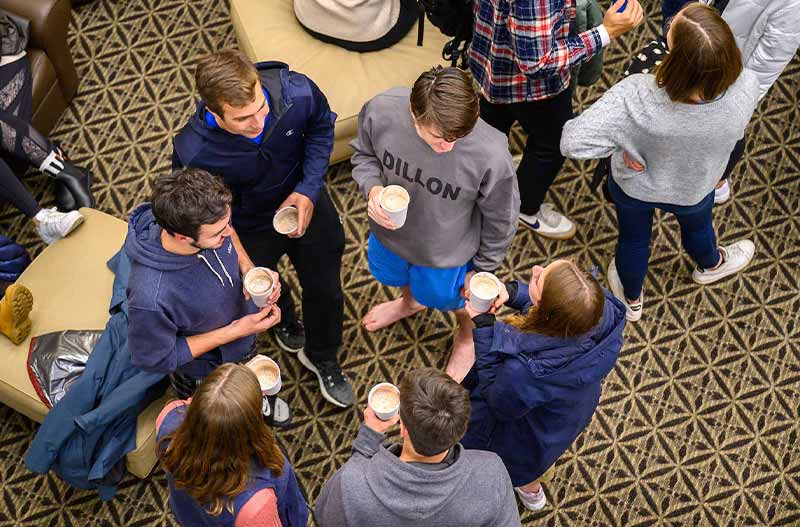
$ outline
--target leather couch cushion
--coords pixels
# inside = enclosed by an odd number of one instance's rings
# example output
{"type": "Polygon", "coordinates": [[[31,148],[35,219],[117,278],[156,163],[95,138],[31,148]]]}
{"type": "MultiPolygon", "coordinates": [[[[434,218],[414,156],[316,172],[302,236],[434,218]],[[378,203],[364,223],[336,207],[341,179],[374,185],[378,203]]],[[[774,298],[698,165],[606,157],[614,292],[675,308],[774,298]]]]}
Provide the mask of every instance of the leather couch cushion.
{"type": "Polygon", "coordinates": [[[357,53],[317,40],[305,31],[295,17],[292,0],[231,0],[231,15],[240,48],[255,62],[273,60],[285,62],[294,70],[304,73],[316,83],[327,97],[332,110],[337,113],[335,142],[331,163],[348,159],[352,152],[348,143],[355,137],[357,126],[357,115],[364,103],[379,93],[395,86],[411,86],[422,72],[436,64],[449,65],[440,56],[447,38],[428,22],[425,26],[424,46],[418,48],[416,25],[396,46],[375,52],[357,53]]]}
{"type": "MultiPolygon", "coordinates": [[[[86,221],[70,236],[47,247],[20,276],[18,282],[30,289],[34,298],[34,306],[30,316],[33,325],[32,336],[67,329],[103,329],[109,317],[108,311],[114,274],[106,267],[107,260],[121,247],[127,231],[127,223],[94,209],[80,209],[86,221]]],[[[27,374],[27,358],[31,337],[16,346],[0,335],[0,355],[3,359],[3,366],[0,370],[0,402],[38,422],[42,422],[48,410],[36,393],[27,374]]],[[[155,420],[167,398],[153,402],[139,417],[137,431],[137,449],[127,455],[128,469],[138,477],[146,477],[156,463],[155,446],[155,420]]]]}

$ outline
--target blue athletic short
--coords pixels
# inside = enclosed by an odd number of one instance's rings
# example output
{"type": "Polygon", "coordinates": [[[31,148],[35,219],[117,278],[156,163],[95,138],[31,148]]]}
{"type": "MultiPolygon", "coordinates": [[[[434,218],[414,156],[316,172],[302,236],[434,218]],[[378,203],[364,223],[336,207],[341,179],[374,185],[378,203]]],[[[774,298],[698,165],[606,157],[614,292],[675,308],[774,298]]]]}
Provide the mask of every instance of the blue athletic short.
{"type": "Polygon", "coordinates": [[[422,305],[444,311],[459,309],[465,306],[464,299],[459,295],[464,283],[469,263],[455,268],[435,268],[413,265],[393,253],[381,243],[371,232],[368,243],[368,260],[370,271],[377,280],[386,286],[399,287],[409,286],[413,297],[422,305]]]}

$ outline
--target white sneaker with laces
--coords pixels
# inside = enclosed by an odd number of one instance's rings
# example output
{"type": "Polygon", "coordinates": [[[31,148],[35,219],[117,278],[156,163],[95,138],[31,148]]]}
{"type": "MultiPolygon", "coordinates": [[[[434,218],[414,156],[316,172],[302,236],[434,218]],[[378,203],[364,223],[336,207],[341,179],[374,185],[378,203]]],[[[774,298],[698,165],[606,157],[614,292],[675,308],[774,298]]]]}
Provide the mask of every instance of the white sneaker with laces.
{"type": "Polygon", "coordinates": [[[536,233],[548,238],[555,239],[568,239],[574,236],[576,232],[576,228],[573,222],[569,220],[566,216],[556,211],[550,203],[542,204],[538,213],[531,215],[520,213],[519,218],[536,233]]]}
{"type": "Polygon", "coordinates": [[[702,285],[713,283],[738,272],[744,268],[751,262],[755,252],[755,246],[752,241],[745,239],[724,247],[720,246],[719,250],[723,259],[722,263],[717,267],[713,269],[695,269],[692,274],[692,277],[695,282],[702,285]]]}
{"type": "Polygon", "coordinates": [[[731,195],[731,189],[729,183],[727,179],[724,179],[721,187],[716,187],[714,191],[714,204],[722,204],[726,202],[730,199],[731,195]]]}
{"type": "Polygon", "coordinates": [[[534,511],[538,511],[545,507],[547,501],[543,486],[540,486],[540,490],[535,493],[530,493],[523,491],[518,487],[514,488],[523,506],[529,510],[534,511]]]}
{"type": "Polygon", "coordinates": [[[643,300],[643,291],[640,295],[638,302],[631,303],[625,298],[624,291],[616,266],[615,259],[612,259],[608,267],[607,276],[609,287],[614,295],[626,305],[626,320],[633,322],[640,320],[642,316],[643,300]]]}
{"type": "Polygon", "coordinates": [[[41,209],[34,218],[36,229],[41,238],[49,245],[60,239],[65,237],[83,223],[84,218],[79,211],[73,211],[66,213],[59,212],[55,207],[50,209],[41,209]]]}

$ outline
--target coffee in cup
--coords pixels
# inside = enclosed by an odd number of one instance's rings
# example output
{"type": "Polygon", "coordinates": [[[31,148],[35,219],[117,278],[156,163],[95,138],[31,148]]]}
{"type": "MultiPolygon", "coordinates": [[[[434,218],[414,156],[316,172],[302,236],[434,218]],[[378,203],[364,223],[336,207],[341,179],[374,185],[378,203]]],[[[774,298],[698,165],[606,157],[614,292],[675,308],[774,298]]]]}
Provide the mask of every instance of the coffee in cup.
{"type": "Polygon", "coordinates": [[[267,300],[274,289],[274,285],[273,276],[269,269],[262,267],[254,267],[248,271],[244,278],[244,285],[252,300],[257,307],[263,307],[267,304],[267,300]]]}
{"type": "Polygon", "coordinates": [[[392,221],[396,228],[402,227],[406,219],[408,208],[410,201],[410,195],[402,186],[396,185],[390,185],[383,188],[379,194],[379,200],[381,207],[387,215],[392,221]]]}
{"type": "Polygon", "coordinates": [[[282,384],[280,369],[277,363],[271,359],[262,355],[258,355],[246,363],[246,366],[253,371],[258,379],[260,386],[263,395],[271,396],[276,394],[280,391],[282,384]]]}
{"type": "Polygon", "coordinates": [[[286,235],[296,231],[299,225],[299,218],[297,208],[293,206],[288,206],[277,211],[273,219],[273,227],[278,233],[286,235]]]}
{"type": "Polygon", "coordinates": [[[491,273],[485,272],[478,272],[470,279],[469,294],[470,304],[474,310],[482,313],[489,311],[495,299],[499,296],[501,288],[499,279],[491,273]]]}
{"type": "Polygon", "coordinates": [[[400,398],[400,390],[394,385],[387,382],[383,382],[374,386],[370,391],[368,397],[368,404],[378,418],[384,421],[390,420],[399,412],[400,398]]]}

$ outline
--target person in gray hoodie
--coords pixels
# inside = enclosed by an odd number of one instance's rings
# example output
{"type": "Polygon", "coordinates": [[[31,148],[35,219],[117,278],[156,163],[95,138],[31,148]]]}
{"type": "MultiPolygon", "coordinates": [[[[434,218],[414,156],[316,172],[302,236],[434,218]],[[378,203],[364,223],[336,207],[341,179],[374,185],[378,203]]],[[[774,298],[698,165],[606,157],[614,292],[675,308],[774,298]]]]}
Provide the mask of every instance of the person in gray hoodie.
{"type": "Polygon", "coordinates": [[[359,114],[357,138],[353,142],[353,177],[367,200],[371,231],[368,243],[368,262],[373,276],[384,285],[402,288],[400,298],[374,306],[361,321],[368,331],[375,331],[430,307],[445,311],[455,310],[459,328],[456,334],[447,372],[460,382],[475,361],[471,322],[464,308],[464,291],[468,289],[471,276],[478,271],[493,272],[502,261],[515,233],[519,211],[519,191],[506,136],[479,119],[479,101],[469,74],[457,68],[438,66],[422,74],[411,89],[395,88],[380,94],[366,103],[359,114]],[[395,225],[380,205],[380,192],[388,185],[402,186],[410,196],[405,223],[395,225]]]}
{"type": "Polygon", "coordinates": [[[511,527],[521,525],[510,478],[498,456],[490,452],[464,449],[459,442],[466,430],[470,415],[470,405],[468,392],[445,374],[433,368],[422,368],[406,374],[400,386],[400,415],[382,422],[368,406],[364,412],[364,421],[352,446],[353,455],[323,487],[315,504],[315,520],[320,527],[511,527]],[[384,447],[385,432],[399,422],[403,443],[384,447]]]}

